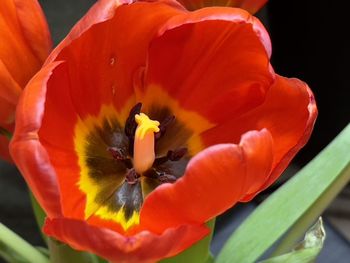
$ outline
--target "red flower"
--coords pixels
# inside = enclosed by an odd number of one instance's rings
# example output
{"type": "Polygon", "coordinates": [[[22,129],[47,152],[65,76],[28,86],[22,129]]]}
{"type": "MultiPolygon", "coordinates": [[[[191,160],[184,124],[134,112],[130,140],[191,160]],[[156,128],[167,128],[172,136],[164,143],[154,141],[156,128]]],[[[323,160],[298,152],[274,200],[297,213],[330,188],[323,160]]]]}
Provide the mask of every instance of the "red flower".
{"type": "Polygon", "coordinates": [[[13,132],[14,128],[14,122],[15,108],[17,104],[20,93],[31,77],[37,72],[48,55],[51,48],[51,39],[45,18],[39,5],[37,0],[0,0],[0,37],[1,41],[0,48],[0,158],[11,161],[8,148],[9,140],[5,135],[13,132]]]}
{"type": "Polygon", "coordinates": [[[229,8],[210,8],[189,12],[174,1],[140,2],[118,6],[114,0],[104,0],[97,3],[54,51],[38,74],[30,81],[21,98],[17,113],[17,126],[11,146],[12,155],[39,202],[48,214],[44,229],[45,233],[69,244],[74,248],[93,252],[115,262],[151,262],[175,255],[209,233],[204,223],[225,211],[239,201],[247,201],[274,182],[309,137],[317,114],[313,96],[306,84],[296,79],[287,79],[275,74],[269,62],[271,50],[269,37],[261,23],[244,10],[229,8]]]}
{"type": "Polygon", "coordinates": [[[178,0],[178,3],[179,2],[185,6],[188,10],[194,10],[206,7],[217,6],[232,7],[236,7],[241,8],[246,10],[252,14],[254,14],[260,10],[266,3],[269,0],[178,0]]]}

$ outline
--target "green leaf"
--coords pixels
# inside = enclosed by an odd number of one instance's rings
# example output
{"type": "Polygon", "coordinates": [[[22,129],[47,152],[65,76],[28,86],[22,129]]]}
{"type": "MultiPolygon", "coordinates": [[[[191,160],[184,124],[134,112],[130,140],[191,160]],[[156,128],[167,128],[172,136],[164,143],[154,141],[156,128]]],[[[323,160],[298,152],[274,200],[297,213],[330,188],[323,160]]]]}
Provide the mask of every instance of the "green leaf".
{"type": "Polygon", "coordinates": [[[0,223],[0,256],[4,258],[7,262],[14,263],[49,263],[48,258],[39,251],[5,226],[0,223]]]}
{"type": "Polygon", "coordinates": [[[44,224],[46,216],[46,215],[44,211],[39,204],[34,196],[31,192],[32,191],[28,190],[32,207],[36,221],[37,222],[40,233],[44,241],[47,243],[47,237],[42,232],[42,228],[44,224]]]}
{"type": "Polygon", "coordinates": [[[108,261],[102,258],[97,256],[98,262],[99,263],[108,263],[108,261]]]}
{"type": "Polygon", "coordinates": [[[210,253],[210,244],[212,237],[213,231],[215,224],[215,219],[213,219],[207,223],[207,227],[211,229],[211,233],[206,237],[191,247],[180,254],[174,257],[166,259],[161,261],[161,263],[181,263],[185,262],[196,263],[209,263],[213,262],[213,259],[210,253]]]}
{"type": "Polygon", "coordinates": [[[302,235],[327,207],[330,203],[350,180],[350,125],[348,125],[321,153],[291,179],[276,191],[249,216],[230,237],[218,256],[217,262],[221,263],[242,262],[254,262],[258,260],[264,252],[276,242],[284,234],[290,229],[292,230],[286,239],[278,249],[277,255],[288,252],[302,235]]]}
{"type": "Polygon", "coordinates": [[[45,220],[46,215],[44,211],[39,204],[36,199],[30,191],[29,194],[33,210],[35,217],[35,218],[40,229],[43,227],[45,220]]]}
{"type": "Polygon", "coordinates": [[[50,255],[49,252],[48,248],[39,246],[35,246],[36,249],[41,252],[41,253],[49,258],[50,255]]]}
{"type": "Polygon", "coordinates": [[[295,248],[292,252],[276,257],[271,258],[260,262],[261,263],[310,263],[315,261],[320,252],[321,252],[326,235],[323,225],[321,216],[317,221],[315,225],[307,232],[303,241],[295,247],[295,248]]]}

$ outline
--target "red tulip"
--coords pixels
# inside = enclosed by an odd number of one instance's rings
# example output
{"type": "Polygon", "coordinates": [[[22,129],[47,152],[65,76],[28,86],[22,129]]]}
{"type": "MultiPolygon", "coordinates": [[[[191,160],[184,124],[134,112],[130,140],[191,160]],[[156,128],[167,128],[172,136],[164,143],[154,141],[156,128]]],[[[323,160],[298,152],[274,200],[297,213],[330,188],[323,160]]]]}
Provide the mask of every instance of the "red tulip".
{"type": "Polygon", "coordinates": [[[178,3],[179,2],[185,6],[188,10],[194,10],[206,7],[216,6],[231,7],[236,7],[241,8],[246,10],[252,14],[254,14],[260,10],[267,2],[269,0],[178,0],[178,3]]]}
{"type": "Polygon", "coordinates": [[[27,86],[21,98],[16,117],[17,124],[11,147],[12,156],[48,217],[44,229],[45,233],[67,243],[76,249],[90,251],[114,262],[151,262],[174,255],[189,247],[208,233],[204,223],[241,201],[248,201],[275,181],[296,153],[308,141],[317,113],[313,96],[307,85],[300,80],[285,78],[275,74],[269,62],[271,51],[269,36],[260,22],[244,10],[231,8],[210,8],[189,12],[176,2],[171,0],[118,4],[113,0],[104,0],[97,3],[53,52],[43,67],[27,86]]]}
{"type": "Polygon", "coordinates": [[[39,4],[36,0],[1,0],[0,5],[0,37],[1,41],[0,46],[0,157],[9,161],[11,160],[8,149],[9,139],[5,135],[13,132],[14,128],[15,109],[21,92],[29,80],[39,69],[50,52],[51,46],[51,39],[46,21],[39,4]]]}

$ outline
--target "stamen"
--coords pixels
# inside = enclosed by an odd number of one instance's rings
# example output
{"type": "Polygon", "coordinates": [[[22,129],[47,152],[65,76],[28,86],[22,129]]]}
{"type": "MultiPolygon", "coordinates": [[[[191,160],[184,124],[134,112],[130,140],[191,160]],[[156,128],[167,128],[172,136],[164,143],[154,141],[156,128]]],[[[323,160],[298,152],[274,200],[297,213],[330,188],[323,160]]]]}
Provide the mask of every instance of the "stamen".
{"type": "Polygon", "coordinates": [[[109,147],[108,146],[107,151],[110,152],[113,158],[118,161],[123,162],[126,167],[130,169],[132,168],[132,163],[131,161],[127,156],[123,150],[123,149],[115,147],[109,147]]]}
{"type": "Polygon", "coordinates": [[[173,183],[178,179],[173,175],[165,173],[160,173],[158,176],[158,180],[163,183],[173,183]]]}
{"type": "Polygon", "coordinates": [[[136,114],[140,114],[142,106],[142,103],[137,103],[130,111],[129,115],[126,121],[126,125],[125,126],[124,131],[127,137],[134,137],[135,132],[137,127],[137,122],[136,124],[135,116],[136,114]]]}
{"type": "Polygon", "coordinates": [[[174,183],[177,179],[177,177],[173,175],[168,173],[168,172],[158,170],[155,168],[153,168],[144,173],[143,176],[150,178],[159,180],[160,183],[174,183]]]}
{"type": "Polygon", "coordinates": [[[108,146],[107,151],[111,153],[112,157],[117,160],[123,161],[124,160],[128,158],[126,156],[122,149],[115,147],[109,147],[108,146]]]}
{"type": "Polygon", "coordinates": [[[155,160],[153,166],[157,166],[162,164],[168,161],[179,161],[187,152],[187,148],[183,147],[185,148],[181,148],[174,150],[170,150],[168,151],[166,156],[160,157],[155,160]]]}
{"type": "Polygon", "coordinates": [[[126,177],[126,182],[130,184],[134,184],[137,183],[139,177],[140,177],[136,172],[134,169],[131,169],[127,172],[126,177]]]}
{"type": "Polygon", "coordinates": [[[161,124],[157,121],[151,120],[145,113],[135,114],[135,120],[138,125],[135,132],[134,145],[134,149],[133,162],[135,170],[140,176],[144,172],[151,168],[155,159],[155,155],[154,148],[155,137],[154,133],[159,132],[159,127],[157,127],[161,124]]]}
{"type": "Polygon", "coordinates": [[[175,119],[175,116],[173,115],[171,116],[167,116],[161,123],[159,127],[160,131],[157,133],[156,134],[156,140],[161,139],[159,138],[163,137],[166,132],[167,127],[173,123],[175,119]]]}
{"type": "Polygon", "coordinates": [[[137,103],[130,111],[129,115],[126,121],[126,125],[125,126],[124,131],[129,140],[129,149],[128,149],[130,157],[131,156],[133,156],[134,144],[134,139],[135,133],[137,126],[137,124],[135,120],[135,115],[141,113],[142,103],[137,103]]]}
{"type": "Polygon", "coordinates": [[[187,152],[187,148],[183,147],[185,148],[180,148],[176,150],[172,151],[173,150],[168,151],[167,156],[170,161],[177,161],[181,159],[187,152]]]}

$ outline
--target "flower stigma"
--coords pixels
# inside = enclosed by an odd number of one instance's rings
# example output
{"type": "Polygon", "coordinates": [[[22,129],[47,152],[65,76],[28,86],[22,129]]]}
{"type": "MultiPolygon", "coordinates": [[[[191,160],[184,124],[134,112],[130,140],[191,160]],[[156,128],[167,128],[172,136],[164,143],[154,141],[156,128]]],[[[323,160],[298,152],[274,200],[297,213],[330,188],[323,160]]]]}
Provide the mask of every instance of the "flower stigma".
{"type": "Polygon", "coordinates": [[[159,127],[160,123],[157,121],[151,120],[145,113],[135,114],[135,120],[137,124],[137,127],[135,132],[134,147],[133,165],[136,172],[140,175],[146,171],[151,168],[155,160],[155,136],[154,134],[160,131],[159,127]]]}

